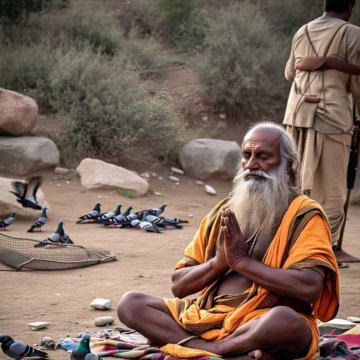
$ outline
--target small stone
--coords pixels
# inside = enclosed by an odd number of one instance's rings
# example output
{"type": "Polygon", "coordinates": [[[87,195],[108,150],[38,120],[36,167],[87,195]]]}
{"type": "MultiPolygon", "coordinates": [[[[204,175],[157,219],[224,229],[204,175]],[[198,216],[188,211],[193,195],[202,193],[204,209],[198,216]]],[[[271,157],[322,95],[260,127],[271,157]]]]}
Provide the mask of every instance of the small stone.
{"type": "Polygon", "coordinates": [[[112,303],[111,301],[106,299],[97,298],[93,300],[90,305],[93,308],[103,310],[107,310],[111,307],[112,303]]]}
{"type": "Polygon", "coordinates": [[[60,167],[56,167],[54,171],[57,174],[61,175],[65,175],[69,173],[71,171],[68,169],[60,167]]]}
{"type": "Polygon", "coordinates": [[[179,186],[181,184],[178,182],[174,185],[179,186]]]}
{"type": "Polygon", "coordinates": [[[222,119],[226,119],[227,115],[224,113],[222,113],[218,116],[222,119]]]}
{"type": "Polygon", "coordinates": [[[196,182],[196,185],[204,186],[204,185],[203,181],[200,180],[196,182]]]}
{"type": "Polygon", "coordinates": [[[180,179],[174,176],[169,176],[169,180],[173,181],[174,182],[180,182],[180,179]]]}
{"type": "Polygon", "coordinates": [[[0,320],[5,320],[7,318],[5,317],[1,317],[0,320]]]}
{"type": "Polygon", "coordinates": [[[140,176],[145,179],[149,179],[150,178],[150,174],[147,172],[145,172],[140,175],[140,176]]]}
{"type": "Polygon", "coordinates": [[[202,117],[203,121],[206,122],[208,121],[208,116],[206,115],[202,117]]]}
{"type": "Polygon", "coordinates": [[[61,187],[61,184],[57,184],[58,187],[61,187]]]}
{"type": "Polygon", "coordinates": [[[159,175],[158,180],[162,181],[163,179],[164,178],[160,176],[159,175]]]}
{"type": "Polygon", "coordinates": [[[154,195],[157,196],[161,196],[163,195],[159,192],[155,192],[154,195]]]}
{"type": "Polygon", "coordinates": [[[144,277],[144,275],[143,274],[139,274],[138,277],[144,277]]]}
{"type": "Polygon", "coordinates": [[[189,95],[190,94],[186,93],[182,95],[182,98],[185,99],[189,97],[189,95]]]}
{"type": "Polygon", "coordinates": [[[67,181],[66,180],[66,184],[69,184],[71,182],[67,181]]]}
{"type": "Polygon", "coordinates": [[[55,181],[60,179],[57,177],[53,177],[53,181],[54,179],[55,181]]]}
{"type": "Polygon", "coordinates": [[[193,218],[193,215],[191,214],[189,214],[189,218],[193,218]]]}
{"type": "Polygon", "coordinates": [[[153,172],[152,173],[151,175],[156,178],[158,177],[157,173],[153,172]]]}
{"type": "Polygon", "coordinates": [[[31,330],[35,331],[40,329],[48,327],[51,323],[52,322],[35,322],[27,324],[30,326],[31,330]]]}
{"type": "Polygon", "coordinates": [[[49,185],[52,185],[51,181],[50,183],[49,181],[49,185]]]}
{"type": "Polygon", "coordinates": [[[102,198],[101,194],[100,196],[99,194],[98,198],[102,198]]]}
{"type": "Polygon", "coordinates": [[[111,316],[106,316],[102,317],[99,317],[94,320],[94,323],[95,325],[100,327],[105,325],[109,325],[113,323],[114,322],[114,318],[111,316]]]}
{"type": "Polygon", "coordinates": [[[215,195],[217,194],[215,190],[212,186],[208,185],[206,185],[205,188],[206,193],[210,194],[211,195],[215,195]]]}
{"type": "Polygon", "coordinates": [[[79,322],[75,321],[75,324],[79,324],[79,322]]]}
{"type": "Polygon", "coordinates": [[[183,175],[184,175],[184,171],[180,169],[173,167],[171,167],[171,171],[176,174],[183,175]]]}
{"type": "Polygon", "coordinates": [[[54,295],[59,296],[61,295],[57,293],[54,295]]]}
{"type": "Polygon", "coordinates": [[[41,313],[41,315],[45,315],[45,313],[41,313]]]}

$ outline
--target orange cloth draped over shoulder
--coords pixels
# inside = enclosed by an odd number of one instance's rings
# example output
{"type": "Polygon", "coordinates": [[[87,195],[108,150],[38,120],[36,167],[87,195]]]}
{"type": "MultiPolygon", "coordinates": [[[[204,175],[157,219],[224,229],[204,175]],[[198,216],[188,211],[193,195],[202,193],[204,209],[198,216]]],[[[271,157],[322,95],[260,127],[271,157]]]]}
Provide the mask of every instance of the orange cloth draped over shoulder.
{"type": "MultiPolygon", "coordinates": [[[[312,306],[313,312],[311,316],[299,314],[306,322],[312,331],[313,339],[308,355],[304,359],[313,359],[319,345],[319,333],[316,320],[327,321],[335,317],[339,306],[339,280],[337,264],[331,246],[331,236],[329,226],[325,215],[319,204],[305,196],[301,195],[292,202],[284,216],[281,224],[263,259],[263,263],[274,268],[292,269],[308,268],[321,269],[324,276],[324,282],[320,297],[312,306]],[[289,235],[303,219],[303,225],[295,236],[295,241],[289,246],[289,235]]],[[[262,315],[271,310],[271,298],[279,296],[254,283],[250,289],[246,290],[239,305],[235,306],[223,301],[212,301],[209,308],[209,301],[202,301],[208,288],[204,289],[196,300],[182,299],[163,299],[175,320],[185,329],[207,340],[218,341],[228,336],[241,326],[249,322],[257,319],[262,315]]],[[[215,256],[214,250],[218,236],[221,213],[221,206],[226,202],[222,200],[202,222],[198,231],[193,240],[185,250],[185,258],[176,265],[177,269],[203,263],[215,256]]],[[[164,352],[179,358],[189,358],[199,356],[220,356],[174,344],[168,344],[160,349],[164,352]]]]}

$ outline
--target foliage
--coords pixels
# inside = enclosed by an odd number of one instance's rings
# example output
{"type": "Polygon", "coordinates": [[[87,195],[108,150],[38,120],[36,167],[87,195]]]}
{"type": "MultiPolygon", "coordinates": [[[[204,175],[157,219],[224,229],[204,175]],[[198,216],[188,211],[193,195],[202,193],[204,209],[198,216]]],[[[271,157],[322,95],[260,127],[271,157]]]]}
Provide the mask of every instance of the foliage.
{"type": "Polygon", "coordinates": [[[134,192],[133,192],[125,189],[119,188],[117,188],[116,191],[117,194],[123,197],[127,198],[132,199],[136,198],[136,196],[134,192]]]}
{"type": "Polygon", "coordinates": [[[53,93],[53,100],[52,104],[55,110],[63,112],[63,118],[67,131],[67,136],[78,157],[93,156],[108,160],[113,160],[122,165],[128,165],[134,163],[152,162],[158,159],[163,160],[175,156],[177,149],[182,143],[182,130],[178,123],[172,110],[164,105],[160,100],[149,96],[145,86],[138,83],[132,71],[125,68],[116,61],[110,61],[99,54],[95,54],[88,48],[80,52],[75,49],[70,50],[59,57],[58,65],[51,75],[51,86],[53,93]]]}
{"type": "Polygon", "coordinates": [[[205,10],[200,8],[198,2],[195,0],[158,0],[158,5],[166,31],[164,34],[172,42],[177,46],[179,50],[193,50],[202,46],[208,26],[208,21],[205,10]]]}
{"type": "Polygon", "coordinates": [[[266,20],[260,13],[256,4],[247,1],[229,7],[220,14],[216,22],[212,23],[206,38],[207,50],[204,57],[204,62],[201,69],[201,79],[212,101],[225,109],[232,110],[247,108],[253,110],[264,110],[267,106],[266,100],[279,96],[280,85],[278,79],[283,79],[283,65],[285,61],[279,54],[280,43],[273,35],[272,31],[266,20]]]}

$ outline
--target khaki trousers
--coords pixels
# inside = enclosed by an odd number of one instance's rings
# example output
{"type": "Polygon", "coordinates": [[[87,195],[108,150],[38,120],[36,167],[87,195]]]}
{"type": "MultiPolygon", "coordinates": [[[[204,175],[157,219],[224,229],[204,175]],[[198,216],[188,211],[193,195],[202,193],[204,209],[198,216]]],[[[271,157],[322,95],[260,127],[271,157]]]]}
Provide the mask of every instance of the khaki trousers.
{"type": "Polygon", "coordinates": [[[344,206],[346,201],[347,191],[347,172],[350,152],[351,138],[351,134],[326,134],[318,132],[313,129],[297,128],[288,127],[287,131],[293,134],[298,145],[298,154],[300,161],[300,167],[301,189],[322,206],[329,220],[331,228],[332,242],[333,246],[338,241],[341,229],[344,219],[344,206]]]}

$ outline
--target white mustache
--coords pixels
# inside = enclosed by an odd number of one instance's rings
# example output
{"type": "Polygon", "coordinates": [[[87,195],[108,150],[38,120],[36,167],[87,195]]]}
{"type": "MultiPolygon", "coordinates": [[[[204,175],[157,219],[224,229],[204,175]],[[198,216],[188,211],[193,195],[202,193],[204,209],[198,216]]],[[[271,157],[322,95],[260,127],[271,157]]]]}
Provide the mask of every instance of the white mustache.
{"type": "Polygon", "coordinates": [[[269,180],[273,179],[273,176],[263,171],[259,170],[251,170],[253,171],[247,170],[240,170],[237,175],[236,178],[236,180],[245,178],[245,179],[250,175],[252,175],[262,177],[269,180]]]}

